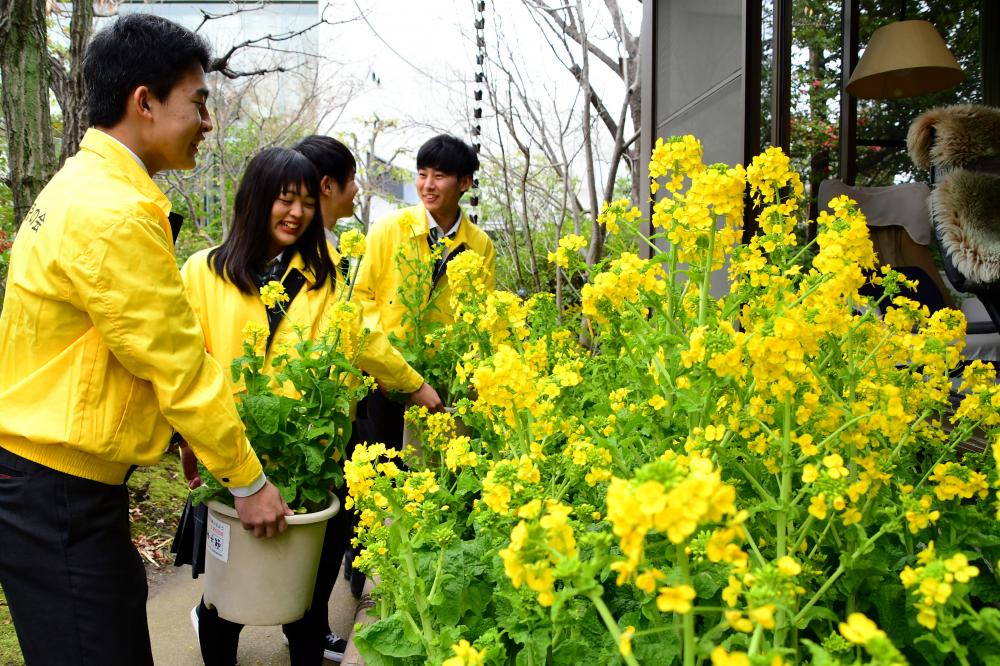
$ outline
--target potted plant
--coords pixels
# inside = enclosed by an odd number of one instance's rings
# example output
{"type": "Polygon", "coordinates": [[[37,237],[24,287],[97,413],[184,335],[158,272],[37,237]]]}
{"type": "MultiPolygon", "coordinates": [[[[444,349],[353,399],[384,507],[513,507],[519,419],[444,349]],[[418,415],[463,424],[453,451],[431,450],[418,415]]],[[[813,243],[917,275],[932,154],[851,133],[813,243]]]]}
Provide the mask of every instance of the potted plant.
{"type": "MultiPolygon", "coordinates": [[[[269,480],[276,486],[295,515],[287,518],[288,531],[269,539],[257,539],[241,528],[230,493],[209,474],[201,474],[207,483],[195,490],[194,501],[208,503],[205,602],[219,609],[220,617],[247,625],[271,625],[287,623],[301,617],[310,603],[327,520],[341,508],[330,490],[343,485],[342,465],[351,431],[350,406],[369,391],[371,384],[353,364],[365,342],[365,334],[357,329],[358,311],[347,294],[327,312],[328,322],[319,338],[309,339],[300,331],[294,349],[276,349],[270,361],[264,360],[268,328],[252,322],[244,329],[243,355],[232,362],[232,378],[242,390],[236,395],[238,411],[246,427],[246,434],[259,457],[269,480]]],[[[287,299],[281,284],[273,281],[261,289],[262,298],[268,306],[281,306],[287,299]]]]}

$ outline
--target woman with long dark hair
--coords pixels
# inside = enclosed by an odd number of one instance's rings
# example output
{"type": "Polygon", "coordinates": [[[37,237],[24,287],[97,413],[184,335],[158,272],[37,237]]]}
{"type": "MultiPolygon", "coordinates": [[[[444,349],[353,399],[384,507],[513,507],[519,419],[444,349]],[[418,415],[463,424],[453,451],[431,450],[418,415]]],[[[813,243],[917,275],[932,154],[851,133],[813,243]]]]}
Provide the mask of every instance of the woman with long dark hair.
{"type": "MultiPolygon", "coordinates": [[[[301,153],[286,148],[269,148],[256,155],[248,165],[236,194],[231,229],[220,246],[193,254],[181,270],[188,297],[202,327],[209,353],[225,367],[243,354],[243,328],[249,322],[268,323],[269,336],[265,354],[265,371],[273,371],[270,361],[277,349],[293,349],[300,336],[320,337],[328,308],[338,300],[345,281],[337,276],[337,261],[326,241],[320,204],[321,179],[313,163],[301,153]],[[264,308],[259,289],[271,281],[283,282],[290,297],[280,313],[264,308]],[[297,290],[291,287],[296,281],[302,284],[297,290]]],[[[319,573],[313,604],[302,619],[283,626],[293,666],[321,665],[327,636],[327,604],[330,591],[324,582],[328,576],[319,573]]],[[[192,612],[192,620],[198,632],[202,655],[207,666],[234,666],[241,625],[224,620],[202,602],[192,612]]],[[[389,389],[413,391],[423,383],[382,335],[369,335],[356,363],[389,389]]],[[[327,525],[320,567],[340,560],[350,527],[350,515],[342,510],[327,525]]],[[[199,485],[190,452],[181,448],[190,487],[199,485]]]]}

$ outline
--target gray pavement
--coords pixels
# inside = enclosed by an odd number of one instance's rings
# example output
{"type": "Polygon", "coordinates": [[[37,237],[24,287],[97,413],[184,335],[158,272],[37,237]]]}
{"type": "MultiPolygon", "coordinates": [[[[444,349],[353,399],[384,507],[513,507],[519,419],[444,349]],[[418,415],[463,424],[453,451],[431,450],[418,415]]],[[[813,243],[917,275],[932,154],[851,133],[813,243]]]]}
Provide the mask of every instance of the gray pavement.
{"type": "MultiPolygon", "coordinates": [[[[189,618],[191,610],[201,598],[203,577],[192,579],[189,566],[178,568],[168,566],[150,576],[150,591],[147,608],[154,661],[157,666],[201,666],[202,662],[195,634],[189,618]]],[[[270,627],[248,627],[242,630],[238,658],[241,666],[287,666],[289,662],[287,649],[282,638],[280,626],[270,627]]],[[[347,638],[352,628],[358,604],[350,592],[349,584],[341,575],[331,596],[330,609],[331,628],[336,633],[347,638]]]]}

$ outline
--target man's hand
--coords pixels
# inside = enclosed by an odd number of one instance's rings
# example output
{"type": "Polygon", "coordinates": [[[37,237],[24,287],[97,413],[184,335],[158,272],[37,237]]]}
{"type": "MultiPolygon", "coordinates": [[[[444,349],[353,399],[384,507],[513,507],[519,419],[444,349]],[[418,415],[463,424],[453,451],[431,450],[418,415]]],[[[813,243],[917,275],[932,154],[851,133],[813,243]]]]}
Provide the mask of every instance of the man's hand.
{"type": "Polygon", "coordinates": [[[264,486],[257,492],[247,498],[234,497],[234,504],[243,527],[248,530],[252,530],[255,537],[266,538],[274,536],[286,530],[287,526],[284,517],[293,515],[277,488],[270,481],[266,481],[264,486]]]}
{"type": "Polygon", "coordinates": [[[421,407],[425,407],[431,412],[441,412],[445,410],[441,399],[435,389],[425,382],[420,387],[418,390],[410,394],[409,403],[421,407]]]}
{"type": "Polygon", "coordinates": [[[197,464],[197,460],[191,448],[182,442],[179,450],[182,465],[182,469],[189,489],[193,490],[201,486],[203,482],[198,472],[197,464]]]}

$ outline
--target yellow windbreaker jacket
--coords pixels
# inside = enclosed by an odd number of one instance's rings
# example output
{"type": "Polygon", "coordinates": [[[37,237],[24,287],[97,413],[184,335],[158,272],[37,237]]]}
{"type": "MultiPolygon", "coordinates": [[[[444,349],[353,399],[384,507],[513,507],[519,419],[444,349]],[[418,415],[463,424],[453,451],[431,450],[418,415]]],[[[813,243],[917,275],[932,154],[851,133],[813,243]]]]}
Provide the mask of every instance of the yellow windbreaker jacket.
{"type": "MultiPolygon", "coordinates": [[[[233,360],[243,355],[243,328],[250,320],[267,328],[266,310],[258,295],[242,293],[237,287],[214,272],[208,261],[209,249],[194,254],[180,269],[188,297],[201,323],[209,353],[227,369],[233,360]]],[[[324,314],[338,299],[343,282],[338,273],[336,282],[332,279],[324,286],[314,290],[315,277],[304,265],[297,253],[289,262],[288,271],[295,268],[302,272],[306,282],[296,297],[287,307],[286,316],[281,320],[266,358],[269,362],[275,350],[282,347],[293,349],[298,340],[297,327],[306,338],[319,336],[322,332],[324,314]]],[[[423,382],[421,376],[410,367],[381,331],[371,331],[358,360],[358,366],[387,388],[409,393],[418,389],[423,382]]],[[[340,256],[330,247],[331,258],[339,266],[340,256]]],[[[360,311],[356,327],[362,327],[360,311]]],[[[266,362],[264,367],[270,370],[270,363],[266,362]]]]}
{"type": "MultiPolygon", "coordinates": [[[[395,257],[399,248],[410,257],[429,256],[427,211],[422,204],[395,211],[376,222],[368,232],[366,253],[362,260],[353,296],[364,308],[366,325],[372,329],[380,328],[387,334],[393,333],[402,338],[405,334],[402,322],[404,310],[396,295],[405,277],[398,267],[395,257]]],[[[492,290],[495,285],[495,253],[492,241],[485,232],[471,222],[463,211],[460,227],[454,237],[453,254],[461,245],[484,256],[485,280],[487,289],[492,290]]],[[[450,304],[450,290],[446,274],[430,294],[435,306],[427,315],[428,319],[449,323],[453,322],[454,317],[450,304]]]]}
{"type": "Polygon", "coordinates": [[[170,202],[125,147],[109,136],[93,128],[86,133],[79,150],[43,189],[22,225],[13,246],[6,295],[0,321],[0,445],[20,456],[65,473],[110,484],[122,483],[130,466],[154,464],[161,456],[174,429],[179,430],[211,472],[226,486],[249,486],[263,471],[246,437],[221,366],[207,354],[200,327],[185,296],[175,259],[168,217],[170,202]]]}

